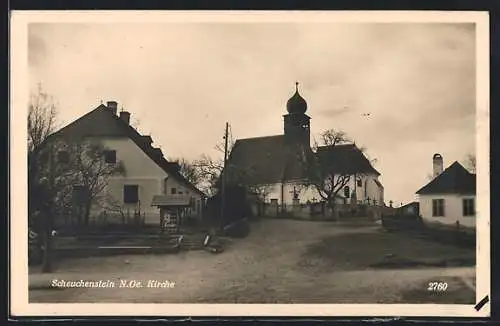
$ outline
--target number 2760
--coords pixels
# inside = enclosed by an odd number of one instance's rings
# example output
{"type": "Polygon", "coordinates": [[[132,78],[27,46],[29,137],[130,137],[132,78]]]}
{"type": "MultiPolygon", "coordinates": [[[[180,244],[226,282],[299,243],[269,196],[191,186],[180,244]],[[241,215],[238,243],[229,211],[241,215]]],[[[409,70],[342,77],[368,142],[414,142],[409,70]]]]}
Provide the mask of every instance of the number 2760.
{"type": "Polygon", "coordinates": [[[428,285],[428,289],[426,290],[430,291],[439,292],[446,291],[448,287],[448,284],[445,282],[429,282],[428,285]]]}

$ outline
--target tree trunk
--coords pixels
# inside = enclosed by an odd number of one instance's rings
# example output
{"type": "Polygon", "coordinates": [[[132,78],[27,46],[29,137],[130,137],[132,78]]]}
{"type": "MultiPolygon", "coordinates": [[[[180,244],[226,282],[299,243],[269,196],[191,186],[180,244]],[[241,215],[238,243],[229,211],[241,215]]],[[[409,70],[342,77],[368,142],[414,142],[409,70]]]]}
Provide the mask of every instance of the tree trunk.
{"type": "Polygon", "coordinates": [[[44,248],[43,253],[43,258],[42,273],[48,273],[52,272],[52,234],[51,236],[52,230],[52,216],[50,211],[44,216],[43,238],[43,244],[44,248]]]}
{"type": "Polygon", "coordinates": [[[89,225],[90,213],[91,205],[91,201],[87,201],[84,208],[84,225],[87,226],[89,225]]]}
{"type": "Polygon", "coordinates": [[[328,202],[328,206],[331,210],[331,214],[330,217],[335,220],[336,218],[336,214],[335,207],[336,209],[335,200],[330,198],[328,202]]]}
{"type": "Polygon", "coordinates": [[[82,225],[82,208],[81,204],[78,204],[77,213],[77,225],[78,227],[82,225]]]}
{"type": "Polygon", "coordinates": [[[43,257],[43,261],[42,272],[45,273],[51,273],[52,271],[52,261],[51,257],[52,251],[51,240],[51,236],[50,232],[44,232],[44,238],[43,245],[44,243],[43,257]]]}

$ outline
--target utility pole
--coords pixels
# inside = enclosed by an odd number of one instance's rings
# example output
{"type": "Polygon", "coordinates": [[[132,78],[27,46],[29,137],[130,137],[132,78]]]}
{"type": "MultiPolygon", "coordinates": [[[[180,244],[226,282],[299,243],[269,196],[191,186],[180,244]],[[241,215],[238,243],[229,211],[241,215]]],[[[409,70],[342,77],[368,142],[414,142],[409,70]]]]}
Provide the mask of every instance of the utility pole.
{"type": "Polygon", "coordinates": [[[221,198],[221,224],[220,226],[222,231],[224,227],[224,219],[225,203],[225,199],[226,177],[226,165],[227,161],[228,141],[228,134],[229,124],[230,123],[226,122],[225,133],[224,138],[225,142],[224,151],[224,155],[223,168],[222,177],[221,198]]]}

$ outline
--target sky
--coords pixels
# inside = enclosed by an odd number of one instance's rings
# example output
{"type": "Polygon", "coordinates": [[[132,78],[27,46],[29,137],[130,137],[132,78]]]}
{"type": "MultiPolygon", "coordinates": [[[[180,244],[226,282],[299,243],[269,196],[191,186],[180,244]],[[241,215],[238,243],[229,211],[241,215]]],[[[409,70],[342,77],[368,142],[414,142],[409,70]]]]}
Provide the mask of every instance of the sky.
{"type": "Polygon", "coordinates": [[[369,157],[377,160],[374,166],[380,172],[387,202],[404,203],[414,200],[416,191],[427,183],[432,172],[432,155],[437,152],[443,156],[445,169],[455,161],[464,162],[468,153],[475,153],[475,68],[475,25],[462,23],[223,23],[31,23],[28,30],[28,52],[30,87],[40,84],[45,91],[54,97],[59,111],[59,125],[64,126],[103,103],[113,100],[119,102],[119,108],[131,112],[131,122],[143,134],[151,134],[155,146],[161,147],[166,157],[197,159],[201,154],[218,155],[214,147],[222,138],[226,122],[230,122],[233,139],[282,134],[286,102],[293,94],[298,80],[300,93],[307,101],[313,137],[328,129],[343,130],[360,146],[366,147],[369,157]]]}

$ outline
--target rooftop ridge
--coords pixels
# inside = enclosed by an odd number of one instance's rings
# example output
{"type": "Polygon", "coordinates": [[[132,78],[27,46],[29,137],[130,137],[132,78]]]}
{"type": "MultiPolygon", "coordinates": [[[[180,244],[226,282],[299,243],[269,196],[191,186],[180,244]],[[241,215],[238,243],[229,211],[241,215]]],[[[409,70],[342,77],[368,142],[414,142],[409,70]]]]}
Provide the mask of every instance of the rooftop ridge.
{"type": "Polygon", "coordinates": [[[256,137],[240,138],[235,141],[252,140],[268,138],[272,138],[276,137],[276,138],[280,137],[284,137],[284,136],[282,133],[281,135],[277,135],[263,136],[256,137]]]}

